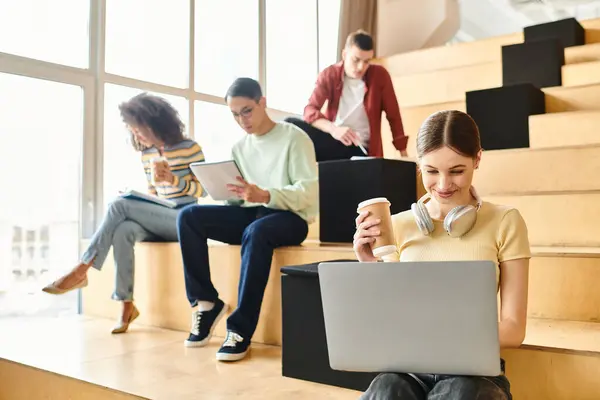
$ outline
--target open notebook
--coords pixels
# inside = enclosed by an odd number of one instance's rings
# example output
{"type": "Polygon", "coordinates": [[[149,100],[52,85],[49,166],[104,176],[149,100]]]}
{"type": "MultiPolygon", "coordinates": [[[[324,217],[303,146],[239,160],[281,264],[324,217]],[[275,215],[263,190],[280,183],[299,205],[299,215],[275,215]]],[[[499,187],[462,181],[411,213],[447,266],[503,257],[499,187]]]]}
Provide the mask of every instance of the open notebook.
{"type": "MultiPolygon", "coordinates": [[[[122,193],[119,197],[133,199],[150,202],[164,206],[170,208],[174,208],[188,203],[184,202],[166,199],[146,193],[141,192],[133,189],[129,189],[122,193]]],[[[190,200],[189,203],[194,201],[190,200]]]]}

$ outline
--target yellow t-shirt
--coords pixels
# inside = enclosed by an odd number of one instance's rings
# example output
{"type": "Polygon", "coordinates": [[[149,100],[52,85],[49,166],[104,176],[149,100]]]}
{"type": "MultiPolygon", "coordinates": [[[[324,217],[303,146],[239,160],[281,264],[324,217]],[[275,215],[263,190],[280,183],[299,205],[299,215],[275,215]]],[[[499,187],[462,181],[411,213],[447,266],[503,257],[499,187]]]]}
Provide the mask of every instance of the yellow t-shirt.
{"type": "Polygon", "coordinates": [[[492,260],[496,265],[496,279],[499,284],[499,263],[511,260],[531,257],[527,226],[519,211],[512,207],[493,204],[484,201],[478,213],[475,225],[467,234],[460,238],[453,238],[446,233],[443,227],[443,220],[433,220],[435,230],[428,236],[423,235],[416,224],[412,211],[408,210],[392,216],[392,222],[398,250],[396,254],[384,257],[384,261],[453,261],[492,260]]]}

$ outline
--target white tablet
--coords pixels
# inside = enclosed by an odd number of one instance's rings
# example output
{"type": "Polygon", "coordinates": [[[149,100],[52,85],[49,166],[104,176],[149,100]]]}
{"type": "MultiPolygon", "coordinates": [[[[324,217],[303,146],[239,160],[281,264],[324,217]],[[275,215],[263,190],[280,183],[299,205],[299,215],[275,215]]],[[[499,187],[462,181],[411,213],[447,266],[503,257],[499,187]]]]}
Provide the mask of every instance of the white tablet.
{"type": "Polygon", "coordinates": [[[216,162],[195,162],[190,164],[190,168],[203,187],[208,193],[212,199],[219,201],[234,200],[238,200],[237,196],[227,189],[228,184],[240,185],[235,177],[243,177],[237,165],[234,160],[216,162]]]}

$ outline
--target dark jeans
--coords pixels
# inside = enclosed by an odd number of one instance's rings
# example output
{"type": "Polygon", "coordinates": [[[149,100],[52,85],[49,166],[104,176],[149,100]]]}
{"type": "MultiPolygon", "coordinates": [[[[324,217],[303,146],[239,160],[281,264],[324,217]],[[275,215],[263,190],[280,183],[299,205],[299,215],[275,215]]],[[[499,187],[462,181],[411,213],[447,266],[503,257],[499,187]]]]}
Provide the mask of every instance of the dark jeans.
{"type": "Polygon", "coordinates": [[[244,208],[236,206],[191,205],[180,211],[177,221],[177,228],[184,266],[184,273],[187,297],[192,307],[199,301],[217,301],[218,293],[211,280],[207,240],[210,239],[231,244],[241,245],[241,270],[238,291],[238,307],[227,320],[227,329],[235,332],[248,339],[254,334],[258,321],[265,288],[268,281],[274,248],[282,246],[297,245],[304,241],[308,233],[308,226],[306,221],[292,212],[270,209],[263,207],[244,208]]]}
{"type": "Polygon", "coordinates": [[[285,119],[285,121],[295,125],[305,131],[311,139],[315,148],[317,162],[342,159],[349,159],[354,156],[366,156],[358,146],[347,146],[334,138],[328,133],[324,132],[301,119],[289,117],[285,119]]]}
{"type": "Polygon", "coordinates": [[[489,377],[419,374],[408,374],[382,373],[374,379],[365,393],[361,396],[359,400],[429,400],[513,400],[510,391],[510,384],[504,373],[504,360],[501,360],[502,372],[500,376],[489,377]]]}

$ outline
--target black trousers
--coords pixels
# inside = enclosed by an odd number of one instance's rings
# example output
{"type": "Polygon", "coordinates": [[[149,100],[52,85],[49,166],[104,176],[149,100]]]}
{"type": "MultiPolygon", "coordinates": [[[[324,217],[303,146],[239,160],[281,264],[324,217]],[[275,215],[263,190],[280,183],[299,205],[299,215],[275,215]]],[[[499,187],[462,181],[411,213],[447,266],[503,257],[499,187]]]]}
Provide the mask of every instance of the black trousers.
{"type": "Polygon", "coordinates": [[[289,117],[284,121],[295,125],[307,133],[313,142],[315,149],[317,162],[344,159],[349,159],[354,156],[366,156],[358,146],[347,146],[334,138],[328,133],[324,132],[299,118],[289,117]]]}

